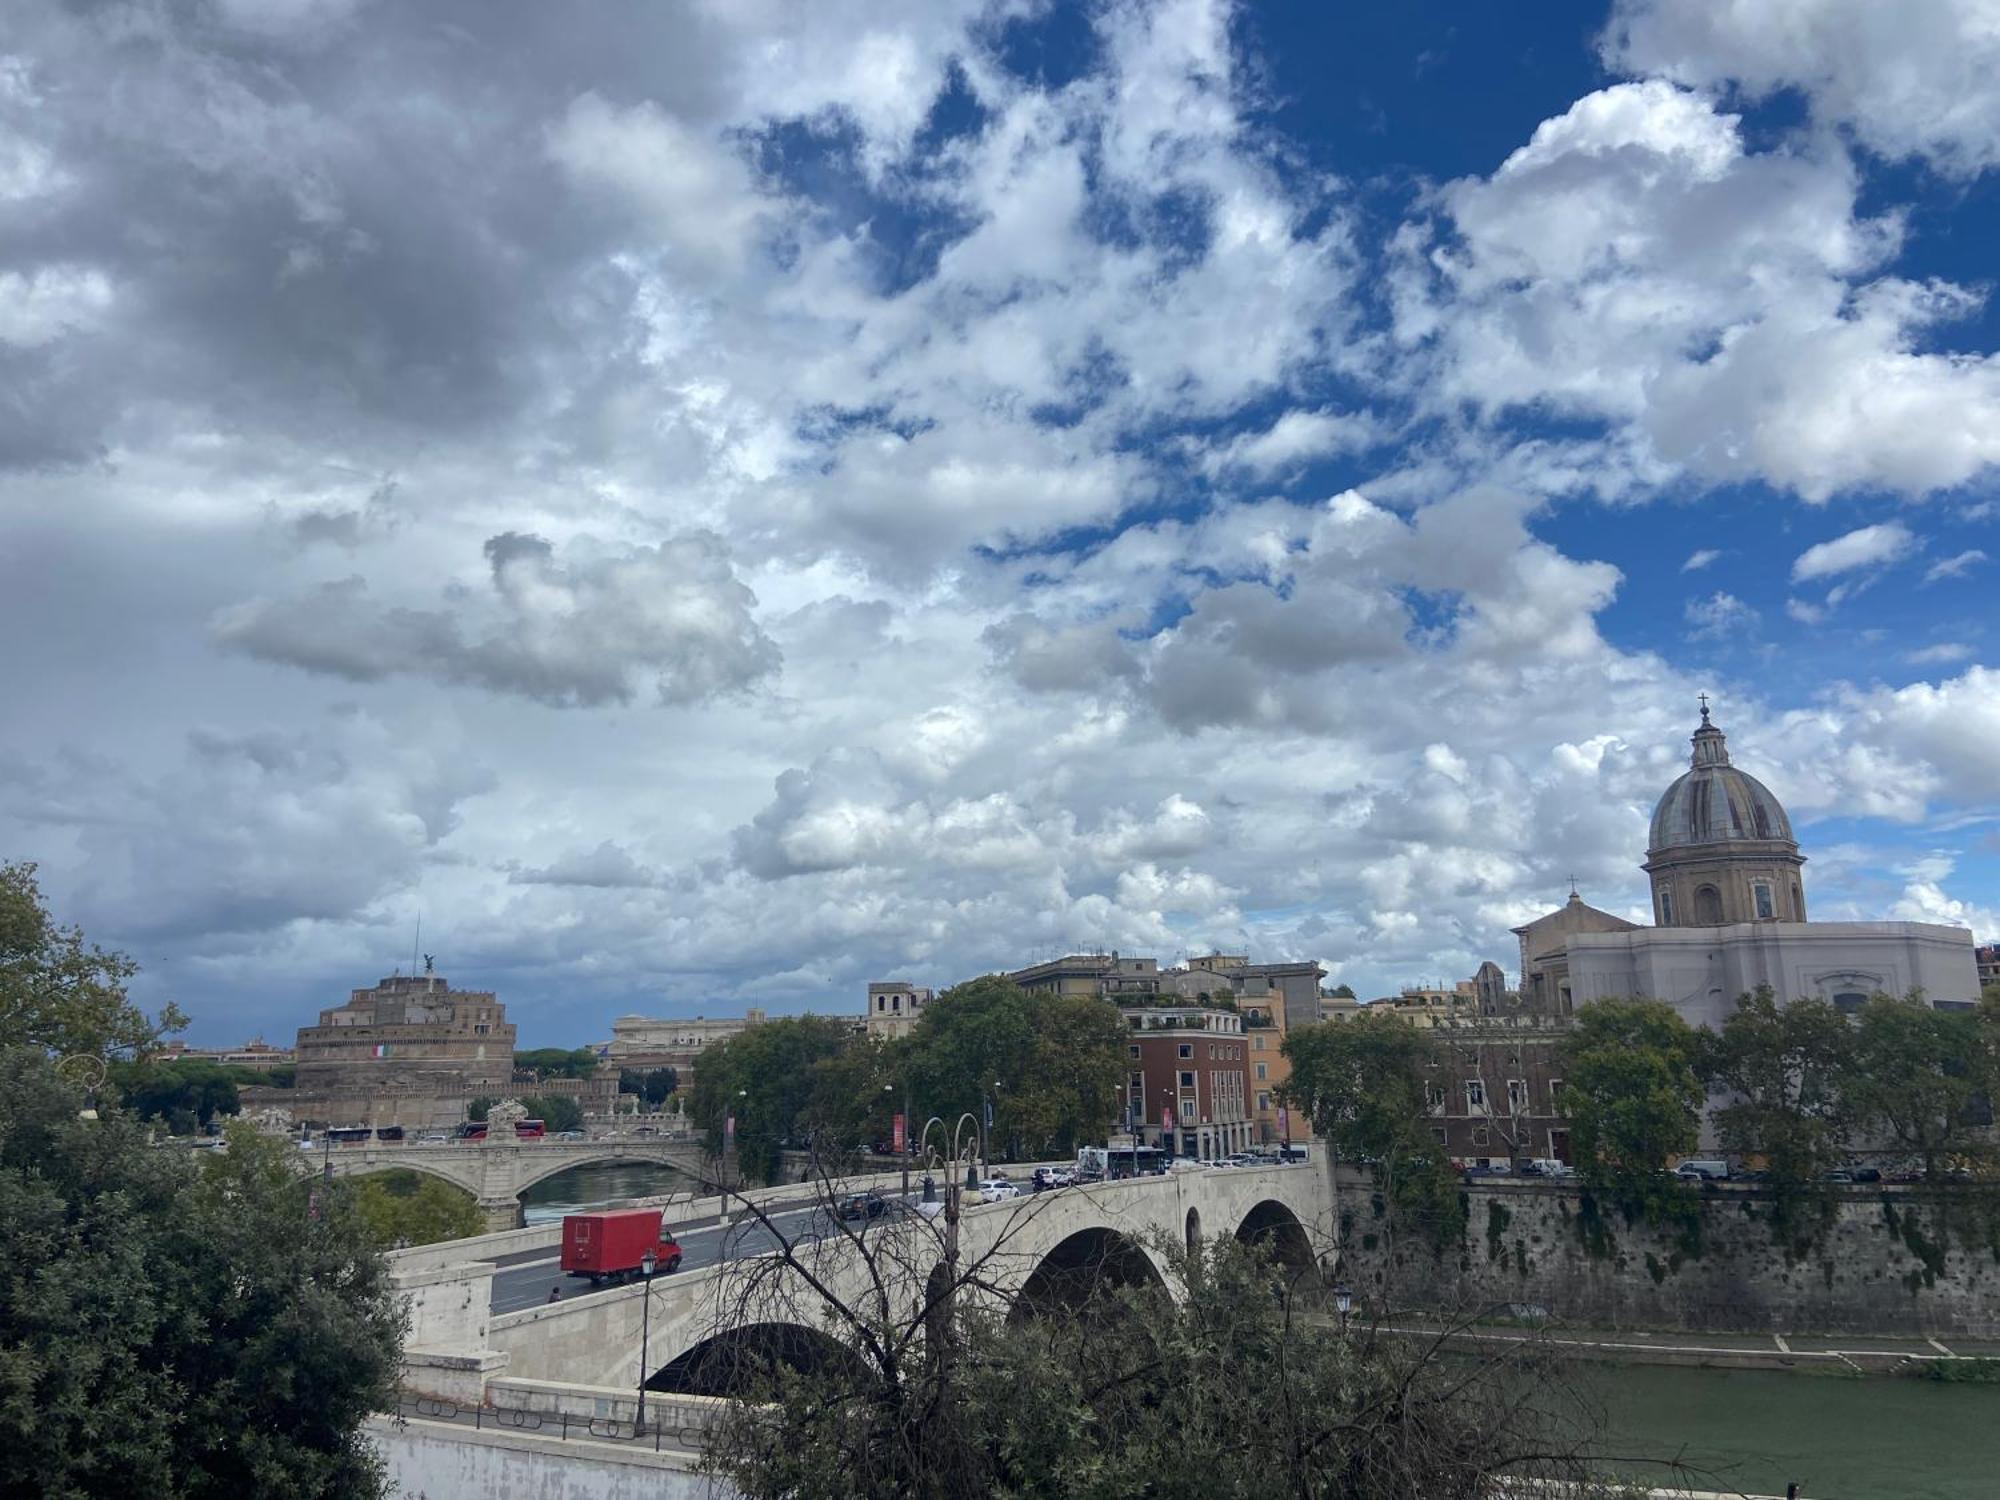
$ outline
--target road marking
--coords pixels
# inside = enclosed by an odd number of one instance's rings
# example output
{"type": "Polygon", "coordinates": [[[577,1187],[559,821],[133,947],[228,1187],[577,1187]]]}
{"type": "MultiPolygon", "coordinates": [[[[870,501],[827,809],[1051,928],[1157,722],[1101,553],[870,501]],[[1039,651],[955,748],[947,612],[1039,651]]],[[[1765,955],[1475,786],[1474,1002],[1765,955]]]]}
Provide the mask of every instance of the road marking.
{"type": "Polygon", "coordinates": [[[1952,1351],[1934,1337],[1926,1336],[1926,1341],[1936,1350],[1941,1354],[1951,1357],[1952,1351]]]}

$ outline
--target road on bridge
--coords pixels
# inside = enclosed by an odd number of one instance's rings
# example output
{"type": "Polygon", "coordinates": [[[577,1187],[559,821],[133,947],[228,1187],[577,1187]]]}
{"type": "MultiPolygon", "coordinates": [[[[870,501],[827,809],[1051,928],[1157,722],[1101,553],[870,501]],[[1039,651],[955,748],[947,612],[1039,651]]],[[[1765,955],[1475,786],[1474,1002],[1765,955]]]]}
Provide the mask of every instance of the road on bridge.
{"type": "MultiPolygon", "coordinates": [[[[549,1247],[494,1258],[498,1269],[493,1277],[491,1309],[495,1315],[519,1311],[547,1303],[551,1289],[560,1289],[563,1300],[593,1292],[586,1278],[573,1278],[559,1270],[559,1256],[549,1247]]],[[[747,1214],[725,1227],[713,1215],[678,1225],[668,1222],[683,1250],[682,1273],[722,1262],[755,1257],[776,1248],[772,1231],[747,1214]]],[[[790,1239],[811,1241],[832,1233],[831,1211],[823,1201],[767,1211],[772,1226],[790,1239]]],[[[902,1200],[890,1193],[891,1204],[902,1200]]]]}

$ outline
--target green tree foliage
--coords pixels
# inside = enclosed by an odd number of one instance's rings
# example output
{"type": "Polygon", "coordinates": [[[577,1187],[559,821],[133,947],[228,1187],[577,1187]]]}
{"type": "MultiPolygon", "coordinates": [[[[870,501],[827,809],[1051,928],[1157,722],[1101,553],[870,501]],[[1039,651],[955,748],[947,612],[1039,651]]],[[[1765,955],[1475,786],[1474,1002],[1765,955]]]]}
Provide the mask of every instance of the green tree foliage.
{"type": "Polygon", "coordinates": [[[595,1072],[598,1062],[596,1052],[588,1047],[574,1049],[546,1048],[517,1051],[514,1056],[514,1067],[517,1073],[531,1073],[538,1079],[560,1078],[585,1079],[595,1072]]]}
{"type": "Polygon", "coordinates": [[[351,1500],[384,1492],[379,1462],[359,1432],[364,1418],[394,1401],[402,1317],[351,1191],[300,1177],[282,1144],[234,1126],[227,1151],[201,1154],[149,1146],[143,1127],[119,1111],[95,1121],[78,1118],[82,1101],[37,1049],[0,1052],[0,1494],[60,1497],[127,1496],[228,1500],[260,1495],[351,1500]]]}
{"type": "Polygon", "coordinates": [[[625,1069],[620,1073],[619,1093],[639,1096],[648,1110],[657,1110],[679,1087],[678,1071],[670,1066],[648,1070],[625,1069]]]}
{"type": "Polygon", "coordinates": [[[723,1152],[725,1121],[733,1115],[737,1122],[738,1167],[748,1178],[772,1181],[779,1153],[788,1143],[803,1146],[813,1126],[816,1100],[815,1064],[838,1055],[854,1041],[852,1026],[843,1020],[808,1015],[778,1018],[746,1029],[704,1052],[689,1106],[694,1122],[705,1131],[710,1151],[723,1152]]]}
{"type": "Polygon", "coordinates": [[[1940,1181],[1961,1165],[1983,1170],[1993,1158],[1990,1142],[1991,1099],[2000,1091],[2000,1032],[1988,1010],[1951,1012],[1932,1009],[1917,994],[1904,999],[1876,994],[1860,1010],[1845,1092],[1860,1131],[1919,1161],[1927,1180],[1940,1181]]]}
{"type": "Polygon", "coordinates": [[[142,1119],[159,1119],[175,1134],[189,1134],[211,1125],[218,1116],[234,1116],[240,1112],[239,1087],[263,1082],[262,1076],[253,1070],[220,1064],[206,1059],[179,1059],[164,1061],[142,1061],[114,1064],[108,1076],[124,1107],[142,1119]]]}
{"type": "Polygon", "coordinates": [[[1780,1006],[1770,986],[1743,996],[1719,1033],[1698,1032],[1697,1071],[1722,1102],[1713,1115],[1718,1139],[1729,1153],[1760,1158],[1769,1176],[1774,1239],[1796,1254],[1818,1241],[1831,1219],[1836,1198],[1824,1175],[1844,1161],[1852,1124],[1846,1086],[1854,1055],[1853,1032],[1845,1017],[1828,1002],[1802,999],[1780,1006]]]}
{"type": "Polygon", "coordinates": [[[1564,1085],[1557,1108],[1569,1117],[1578,1173],[1594,1193],[1654,1223],[1689,1223],[1690,1199],[1686,1189],[1663,1172],[1669,1158],[1695,1150],[1705,1092],[1694,1071],[1696,1034],[1669,1004],[1648,1000],[1604,1000],[1581,1006],[1558,1052],[1564,1085]]]}
{"type": "Polygon", "coordinates": [[[1278,1088],[1281,1099],[1306,1111],[1317,1133],[1341,1156],[1370,1164],[1401,1225],[1414,1227],[1436,1246],[1463,1236],[1463,1214],[1456,1181],[1431,1120],[1433,1098],[1442,1099],[1444,1053],[1432,1033],[1393,1016],[1363,1014],[1344,1024],[1308,1027],[1288,1034],[1282,1050],[1292,1066],[1289,1080],[1278,1088]]]}
{"type": "Polygon", "coordinates": [[[384,1249],[421,1245],[480,1234],[486,1225],[472,1196],[442,1179],[411,1171],[396,1170],[352,1178],[352,1189],[358,1212],[375,1246],[384,1249]]]}
{"type": "Polygon", "coordinates": [[[467,1107],[467,1118],[470,1123],[481,1123],[487,1121],[491,1108],[501,1101],[497,1097],[481,1095],[470,1100],[467,1107]]]}
{"type": "Polygon", "coordinates": [[[869,1500],[884,1497],[1036,1496],[1049,1500],[1154,1500],[1427,1497],[1485,1500],[1502,1495],[1500,1474],[1581,1500],[1600,1500],[1604,1492],[1587,1480],[1582,1440],[1558,1415],[1553,1367],[1527,1343],[1495,1356],[1440,1358],[1433,1340],[1342,1335],[1324,1318],[1302,1316],[1269,1263],[1227,1238],[1188,1252],[1163,1244],[1154,1253],[1194,1294],[1177,1301],[1155,1286],[1100,1293],[1082,1309],[1043,1320],[958,1310],[943,1337],[912,1338],[908,1324],[865,1322],[841,1341],[853,1354],[804,1373],[768,1366],[746,1372],[744,1391],[761,1404],[730,1403],[706,1462],[750,1500],[869,1500]]]}
{"type": "Polygon", "coordinates": [[[567,1096],[551,1095],[535,1095],[522,1098],[519,1102],[527,1109],[529,1118],[540,1118],[549,1134],[583,1129],[584,1115],[580,1101],[567,1096]]]}
{"type": "Polygon", "coordinates": [[[60,1056],[87,1055],[110,1057],[141,1052],[167,1034],[184,1028],[187,1018],[171,1003],[152,1020],[127,998],[125,985],[138,968],[126,955],[87,945],[79,928],[57,926],[43,903],[32,863],[0,864],[0,1049],[27,1046],[60,1056]]]}
{"type": "Polygon", "coordinates": [[[277,1088],[291,1088],[295,1086],[296,1078],[296,1066],[292,1064],[283,1064],[260,1070],[255,1081],[267,1086],[277,1088]]]}
{"type": "Polygon", "coordinates": [[[1355,993],[1351,986],[1345,983],[1340,983],[1326,993],[1333,998],[1356,999],[1355,993]]]}
{"type": "Polygon", "coordinates": [[[943,992],[926,1006],[897,1063],[905,1074],[919,1122],[934,1115],[949,1122],[968,1112],[981,1119],[986,1100],[994,1106],[993,1140],[997,1154],[1019,1159],[1072,1153],[1078,1144],[1103,1139],[1116,1112],[1115,1091],[1124,1071],[1128,1033],[1115,1007],[1098,998],[1025,992],[1001,975],[970,980],[943,992]]]}

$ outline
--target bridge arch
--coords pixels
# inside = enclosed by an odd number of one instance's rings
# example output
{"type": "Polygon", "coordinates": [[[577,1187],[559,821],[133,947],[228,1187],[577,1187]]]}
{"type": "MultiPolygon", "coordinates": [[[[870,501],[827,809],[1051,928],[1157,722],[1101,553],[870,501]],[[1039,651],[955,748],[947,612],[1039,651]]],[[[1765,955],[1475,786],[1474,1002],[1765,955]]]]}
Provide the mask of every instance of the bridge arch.
{"type": "Polygon", "coordinates": [[[698,1151],[676,1150],[669,1148],[622,1145],[591,1152],[565,1152],[561,1159],[550,1161],[524,1156],[519,1159],[512,1181],[515,1197],[543,1181],[567,1171],[585,1167],[631,1164],[665,1167],[679,1172],[698,1183],[701,1179],[702,1159],[698,1151]]]}
{"type": "Polygon", "coordinates": [[[1009,1314],[1010,1321],[1081,1309],[1100,1288],[1152,1287],[1166,1290],[1167,1282],[1152,1257],[1139,1242],[1108,1226],[1093,1226],[1071,1234],[1045,1253],[1024,1281],[1009,1314]]]}
{"type": "Polygon", "coordinates": [[[649,1390],[713,1397],[738,1397],[753,1394],[779,1370],[815,1373],[857,1366],[857,1356],[820,1330],[790,1322],[762,1322],[730,1328],[698,1342],[655,1371],[645,1382],[649,1390]]]}
{"type": "Polygon", "coordinates": [[[1185,1222],[1185,1244],[1188,1252],[1191,1256],[1198,1251],[1202,1241],[1202,1222],[1199,1208],[1190,1207],[1187,1212],[1185,1222]]]}
{"type": "Polygon", "coordinates": [[[1289,1206],[1274,1199],[1264,1199],[1250,1209],[1237,1229],[1235,1237],[1240,1243],[1266,1249],[1276,1261],[1290,1269],[1295,1276],[1317,1269],[1317,1262],[1309,1237],[1297,1216],[1289,1206]]]}
{"type": "MultiPolygon", "coordinates": [[[[412,1153],[376,1159],[372,1157],[342,1160],[336,1156],[334,1163],[336,1174],[343,1177],[358,1177],[396,1171],[407,1171],[441,1180],[467,1193],[478,1202],[484,1183],[476,1165],[458,1161],[433,1160],[412,1153]]],[[[314,1172],[318,1171],[317,1162],[309,1162],[314,1172]]]]}

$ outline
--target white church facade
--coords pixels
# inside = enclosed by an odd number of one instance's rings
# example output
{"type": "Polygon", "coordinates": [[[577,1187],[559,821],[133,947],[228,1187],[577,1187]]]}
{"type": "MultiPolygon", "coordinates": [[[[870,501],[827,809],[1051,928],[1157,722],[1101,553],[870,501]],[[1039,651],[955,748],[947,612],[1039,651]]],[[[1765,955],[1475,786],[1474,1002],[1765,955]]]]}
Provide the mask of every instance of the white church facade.
{"type": "Polygon", "coordinates": [[[1640,997],[1666,1000],[1691,1024],[1720,1028],[1741,995],[1768,984],[1782,1002],[1810,996],[1852,1011],[1874,992],[1900,995],[1920,989],[1934,1006],[1971,1005],[1980,996],[1973,935],[1965,928],[1918,922],[1814,922],[1807,920],[1803,864],[1785,809],[1761,783],[1731,764],[1723,731],[1712,724],[1704,701],[1690,768],[1665,791],[1655,809],[1644,868],[1650,879],[1656,926],[1641,926],[1587,905],[1573,892],[1568,906],[1514,931],[1521,941],[1521,1007],[1542,1014],[1564,1015],[1595,999],[1640,997]]]}

